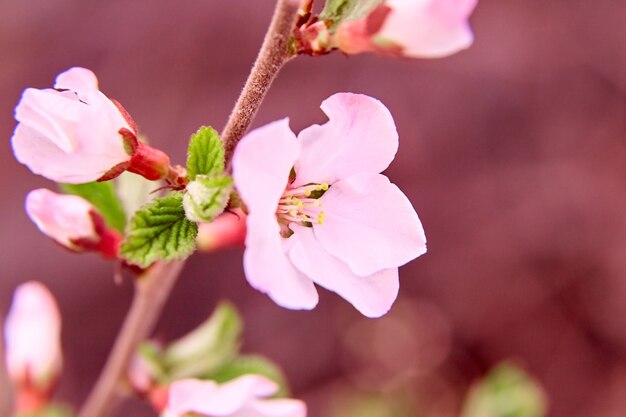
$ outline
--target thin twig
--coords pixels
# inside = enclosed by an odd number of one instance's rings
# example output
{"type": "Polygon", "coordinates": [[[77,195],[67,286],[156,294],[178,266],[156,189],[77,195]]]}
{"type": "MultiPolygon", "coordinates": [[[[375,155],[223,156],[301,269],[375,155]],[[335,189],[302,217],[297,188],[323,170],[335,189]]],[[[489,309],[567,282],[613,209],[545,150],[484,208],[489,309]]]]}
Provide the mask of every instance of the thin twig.
{"type": "Polygon", "coordinates": [[[78,417],[98,417],[105,416],[114,404],[117,397],[117,386],[124,376],[129,363],[139,344],[147,338],[158,318],[184,265],[184,261],[175,261],[173,262],[156,264],[136,280],[135,292],[131,306],[105,366],[91,393],[81,411],[78,417]]]}
{"type": "MultiPolygon", "coordinates": [[[[117,397],[117,388],[127,369],[129,363],[139,344],[148,337],[184,265],[184,261],[156,264],[142,277],[137,281],[136,290],[131,307],[104,368],[94,388],[81,411],[78,417],[104,417],[114,404],[117,397]]],[[[264,98],[272,82],[281,68],[292,56],[288,44],[295,22],[299,6],[301,0],[278,0],[274,14],[259,54],[238,100],[221,135],[225,146],[227,163],[229,166],[235,146],[247,130],[264,98]]]]}
{"type": "Polygon", "coordinates": [[[227,170],[230,170],[230,163],[235,148],[238,142],[247,131],[270,86],[283,65],[294,56],[289,47],[289,41],[291,33],[295,25],[297,14],[301,1],[297,0],[278,0],[272,21],[253,67],[236,104],[221,134],[225,150],[225,158],[227,162],[227,170]]]}

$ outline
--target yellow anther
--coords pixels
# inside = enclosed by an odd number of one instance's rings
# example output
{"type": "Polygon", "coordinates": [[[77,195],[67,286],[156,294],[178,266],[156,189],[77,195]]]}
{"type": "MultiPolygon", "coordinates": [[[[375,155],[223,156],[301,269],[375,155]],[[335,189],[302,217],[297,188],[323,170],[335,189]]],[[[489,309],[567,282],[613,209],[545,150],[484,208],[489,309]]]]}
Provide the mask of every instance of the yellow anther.
{"type": "Polygon", "coordinates": [[[310,197],[311,195],[311,191],[310,189],[306,189],[304,192],[304,194],[306,197],[310,197]]]}
{"type": "Polygon", "coordinates": [[[325,214],[326,213],[322,212],[318,214],[318,216],[317,223],[319,224],[323,224],[324,220],[325,214]]]}
{"type": "Polygon", "coordinates": [[[296,209],[292,209],[290,210],[289,210],[288,214],[291,216],[296,216],[298,212],[296,209]]]}
{"type": "Polygon", "coordinates": [[[329,185],[327,183],[323,183],[322,185],[321,183],[321,188],[323,191],[327,191],[329,189],[329,185]]]}
{"type": "Polygon", "coordinates": [[[309,217],[307,215],[303,214],[300,216],[303,221],[309,221],[309,217]]]}

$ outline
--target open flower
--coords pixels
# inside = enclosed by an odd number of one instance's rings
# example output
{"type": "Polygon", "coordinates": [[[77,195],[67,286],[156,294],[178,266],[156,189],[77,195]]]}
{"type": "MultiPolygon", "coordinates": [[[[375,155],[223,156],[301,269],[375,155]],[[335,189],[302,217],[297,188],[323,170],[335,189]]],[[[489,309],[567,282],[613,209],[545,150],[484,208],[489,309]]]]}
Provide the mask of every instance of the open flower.
{"type": "Polygon", "coordinates": [[[318,295],[313,282],[335,292],[347,300],[366,316],[375,317],[385,314],[393,303],[398,293],[398,267],[426,252],[426,239],[419,219],[406,196],[380,172],[387,168],[397,152],[398,137],[391,114],[378,100],[363,95],[341,93],[331,96],[320,106],[330,119],[326,124],[309,126],[296,137],[284,119],[254,130],[240,141],[233,159],[233,173],[236,187],[248,209],[246,246],[244,265],[247,279],[256,289],[267,293],[278,305],[295,309],[311,309],[318,303],[318,295]]]}
{"type": "Polygon", "coordinates": [[[342,22],[337,29],[336,42],[341,51],[352,54],[364,52],[374,52],[416,58],[435,58],[447,56],[469,47],[473,41],[473,35],[467,20],[477,4],[477,0],[387,0],[362,19],[342,22]]]}
{"type": "Polygon", "coordinates": [[[136,127],[126,111],[116,102],[108,98],[98,90],[97,79],[91,71],[83,68],[72,68],[58,75],[53,89],[26,89],[16,109],[15,118],[19,123],[12,138],[12,147],[17,160],[26,165],[35,173],[57,182],[80,183],[113,178],[125,170],[137,173],[151,180],[163,178],[168,174],[169,162],[167,155],[138,141],[136,127]]]}
{"type": "Polygon", "coordinates": [[[46,287],[41,283],[32,281],[20,285],[15,291],[12,304],[5,323],[4,331],[6,344],[5,361],[9,375],[15,386],[19,399],[30,400],[30,404],[18,404],[18,408],[36,408],[49,394],[60,372],[62,364],[62,356],[60,342],[61,319],[55,300],[46,287]]]}
{"type": "Polygon", "coordinates": [[[173,383],[170,388],[167,406],[162,415],[164,417],[181,417],[189,413],[215,417],[306,417],[306,407],[304,403],[298,400],[290,399],[265,399],[278,391],[278,387],[275,383],[264,377],[256,375],[245,375],[220,385],[213,381],[207,381],[192,379],[181,380],[173,383]]]}
{"type": "Polygon", "coordinates": [[[104,258],[116,258],[122,238],[118,232],[107,227],[103,218],[88,201],[78,196],[58,194],[46,189],[38,189],[30,192],[27,196],[25,206],[28,215],[42,232],[66,248],[76,252],[91,251],[99,252],[104,258]]]}

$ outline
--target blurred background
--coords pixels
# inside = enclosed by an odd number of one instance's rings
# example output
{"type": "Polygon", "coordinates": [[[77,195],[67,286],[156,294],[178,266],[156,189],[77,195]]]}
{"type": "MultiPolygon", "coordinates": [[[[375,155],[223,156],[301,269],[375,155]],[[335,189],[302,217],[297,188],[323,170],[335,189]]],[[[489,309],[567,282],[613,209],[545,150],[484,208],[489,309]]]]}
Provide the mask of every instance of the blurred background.
{"type": "MultiPolygon", "coordinates": [[[[318,58],[300,57],[284,67],[253,124],[257,126],[289,115],[294,131],[325,120],[318,107],[322,100],[338,91],[360,92],[379,98],[392,110],[400,136],[400,152],[386,174],[406,193],[423,221],[429,242],[429,252],[401,269],[401,294],[391,313],[379,320],[366,319],[339,297],[322,289],[320,305],[312,312],[294,312],[279,308],[244,281],[241,249],[192,256],[154,334],[168,341],[189,331],[209,315],[219,299],[231,299],[245,318],[244,351],[263,353],[284,367],[295,396],[308,401],[311,416],[407,416],[450,417],[459,415],[471,384],[503,360],[510,360],[538,381],[547,398],[549,417],[623,417],[626,404],[626,4],[621,0],[481,0],[471,20],[477,41],[471,49],[444,60],[400,60],[367,55],[347,57],[338,53],[318,58]]],[[[251,66],[272,13],[273,0],[186,1],[122,0],[0,0],[0,136],[4,142],[0,155],[0,210],[0,315],[6,314],[13,288],[22,281],[36,279],[46,283],[59,300],[64,320],[65,369],[58,398],[72,403],[82,402],[104,361],[130,301],[131,285],[112,282],[113,266],[93,255],[73,256],[42,236],[24,214],[23,199],[30,189],[55,186],[14,161],[9,142],[15,123],[12,113],[24,87],[50,87],[58,73],[74,65],[90,68],[99,76],[101,91],[124,104],[152,144],[167,151],[176,163],[184,163],[188,137],[201,125],[223,126],[251,66]]],[[[138,402],[127,402],[117,415],[150,416],[150,408],[138,402]]]]}

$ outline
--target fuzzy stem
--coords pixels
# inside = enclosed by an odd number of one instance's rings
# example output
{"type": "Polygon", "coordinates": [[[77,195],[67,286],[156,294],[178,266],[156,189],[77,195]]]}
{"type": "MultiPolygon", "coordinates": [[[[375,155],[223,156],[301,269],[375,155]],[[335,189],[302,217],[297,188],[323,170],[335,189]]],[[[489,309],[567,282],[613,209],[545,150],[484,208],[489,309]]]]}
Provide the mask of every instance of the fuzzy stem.
{"type": "Polygon", "coordinates": [[[227,170],[230,171],[230,164],[235,147],[248,129],[270,86],[283,65],[295,55],[289,48],[289,40],[296,21],[297,15],[301,1],[297,0],[278,0],[272,21],[253,67],[236,104],[222,132],[221,138],[224,144],[227,170]]]}
{"type": "MultiPolygon", "coordinates": [[[[117,389],[139,344],[148,337],[184,265],[184,261],[156,264],[137,280],[136,289],[132,304],[105,366],[89,397],[77,417],[104,417],[114,404],[117,397],[117,389]]],[[[259,54],[238,100],[221,135],[226,151],[226,159],[228,167],[237,143],[246,132],[272,82],[281,68],[293,55],[289,50],[289,39],[295,23],[300,0],[278,0],[274,14],[259,54]]]]}
{"type": "Polygon", "coordinates": [[[98,417],[105,416],[113,405],[117,396],[117,389],[139,344],[148,336],[160,314],[184,265],[184,261],[175,261],[173,262],[156,264],[136,280],[134,297],[122,328],[117,338],[103,371],[81,411],[78,417],[98,417]]]}

